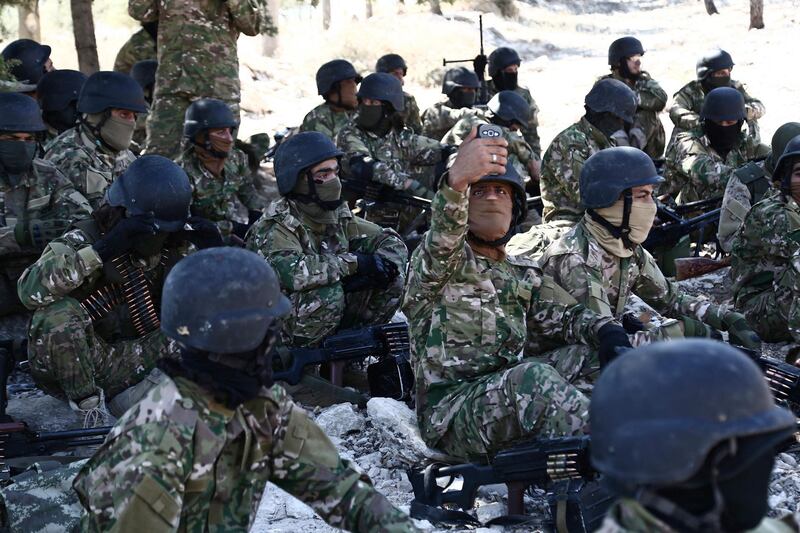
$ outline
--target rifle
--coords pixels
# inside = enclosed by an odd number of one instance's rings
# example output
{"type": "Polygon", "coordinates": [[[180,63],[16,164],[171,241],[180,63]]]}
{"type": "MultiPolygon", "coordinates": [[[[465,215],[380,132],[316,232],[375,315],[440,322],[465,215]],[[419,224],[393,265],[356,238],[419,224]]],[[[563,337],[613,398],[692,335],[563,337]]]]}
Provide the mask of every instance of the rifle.
{"type": "Polygon", "coordinates": [[[727,256],[719,260],[703,257],[693,257],[677,258],[674,260],[676,271],[676,281],[689,279],[707,274],[731,265],[731,257],[727,256]]]}
{"type": "MultiPolygon", "coordinates": [[[[652,227],[647,238],[643,244],[645,248],[652,252],[659,248],[672,248],[677,245],[682,237],[706,226],[717,223],[719,219],[721,208],[717,208],[692,218],[688,219],[682,219],[678,214],[662,205],[658,206],[658,217],[662,220],[671,220],[661,225],[652,227]]],[[[702,246],[702,238],[700,243],[702,246]]]]}
{"type": "Polygon", "coordinates": [[[20,457],[45,456],[77,447],[102,444],[112,427],[110,426],[49,432],[42,432],[31,430],[25,422],[9,422],[0,424],[0,444],[2,451],[0,459],[5,467],[5,460],[20,457]]]}
{"type": "MultiPolygon", "coordinates": [[[[484,69],[479,72],[475,69],[475,73],[480,82],[480,88],[476,104],[486,104],[488,101],[488,88],[485,79],[485,64],[484,69]]],[[[480,50],[479,56],[485,58],[483,36],[483,32],[482,15],[479,15],[479,28],[480,50]]],[[[443,67],[445,67],[449,64],[458,63],[474,63],[475,59],[468,59],[450,60],[443,58],[443,67]]]]}
{"type": "Polygon", "coordinates": [[[410,362],[410,340],[407,324],[398,322],[358,329],[344,330],[325,339],[320,348],[290,348],[291,360],[287,366],[277,355],[275,360],[276,368],[284,368],[273,373],[273,378],[295,385],[301,381],[305,367],[318,364],[327,363],[330,369],[329,380],[334,386],[341,387],[344,368],[347,361],[361,360],[370,356],[379,357],[379,361],[368,366],[367,372],[371,396],[386,396],[398,399],[410,399],[413,377],[410,362]]]}
{"type": "Polygon", "coordinates": [[[412,469],[407,473],[415,494],[409,513],[415,518],[443,521],[476,521],[466,513],[440,508],[446,504],[453,504],[464,511],[472,509],[480,486],[503,483],[508,486],[508,515],[524,515],[524,491],[532,485],[551,488],[548,498],[553,516],[567,519],[568,531],[593,531],[600,523],[612,499],[594,483],[599,475],[590,462],[590,438],[586,436],[535,440],[500,452],[487,464],[468,463],[448,466],[431,465],[424,469],[412,469]],[[447,490],[457,477],[463,482],[460,489],[447,490]],[[567,512],[565,516],[563,507],[565,503],[567,512]]]}
{"type": "Polygon", "coordinates": [[[764,356],[757,351],[738,346],[734,346],[743,352],[759,365],[776,400],[785,405],[797,415],[800,415],[800,367],[764,356]]]}
{"type": "Polygon", "coordinates": [[[274,159],[275,154],[277,150],[280,145],[292,132],[292,128],[285,128],[277,132],[273,136],[275,142],[266,152],[261,160],[266,162],[274,159]]]}

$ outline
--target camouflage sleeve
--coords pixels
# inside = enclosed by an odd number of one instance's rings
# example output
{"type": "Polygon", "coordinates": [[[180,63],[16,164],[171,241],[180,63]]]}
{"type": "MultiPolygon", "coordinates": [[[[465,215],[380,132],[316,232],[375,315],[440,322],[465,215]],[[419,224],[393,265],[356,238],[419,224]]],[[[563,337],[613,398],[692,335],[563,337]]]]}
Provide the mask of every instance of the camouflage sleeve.
{"type": "Polygon", "coordinates": [[[765,115],[766,111],[765,105],[759,100],[751,96],[746,90],[745,86],[740,82],[735,82],[735,88],[741,92],[745,100],[746,118],[748,121],[757,120],[761,118],[765,115]]]}
{"type": "Polygon", "coordinates": [[[679,136],[675,140],[674,150],[671,154],[671,160],[670,168],[677,173],[683,182],[696,190],[703,190],[708,187],[721,189],[726,184],[735,169],[719,161],[715,161],[708,153],[705,148],[690,135],[679,136]]]}
{"type": "MultiPolygon", "coordinates": [[[[346,127],[337,134],[336,144],[344,154],[341,160],[342,170],[345,176],[350,175],[350,160],[358,156],[373,157],[371,150],[361,138],[354,127],[346,127]]],[[[388,161],[375,161],[373,169],[373,180],[397,190],[404,190],[406,181],[410,178],[410,174],[404,170],[402,161],[398,158],[393,158],[388,161]]]]}
{"type": "Polygon", "coordinates": [[[639,106],[641,109],[658,112],[662,111],[666,105],[668,96],[656,81],[649,77],[636,84],[637,93],[639,101],[639,106]]]}
{"type": "Polygon", "coordinates": [[[225,4],[227,7],[233,26],[239,31],[249,36],[254,36],[260,33],[270,34],[274,34],[276,30],[269,12],[267,0],[226,0],[225,4]]]}
{"type": "Polygon", "coordinates": [[[697,126],[699,122],[699,115],[692,110],[691,96],[683,89],[673,95],[673,104],[669,111],[670,118],[675,125],[686,130],[691,129],[697,126]]]}
{"type": "Polygon", "coordinates": [[[558,208],[580,206],[578,183],[581,169],[589,155],[586,144],[577,143],[571,143],[560,135],[554,139],[542,158],[541,187],[542,196],[546,206],[548,205],[558,208]]]}
{"type": "Polygon", "coordinates": [[[408,250],[400,235],[390,228],[383,228],[373,223],[354,216],[348,224],[346,232],[349,243],[349,250],[354,251],[362,251],[366,253],[376,253],[394,263],[398,267],[399,275],[404,280],[408,264],[408,250]]]}
{"type": "Polygon", "coordinates": [[[725,189],[721,206],[717,235],[721,248],[726,252],[730,252],[733,245],[734,236],[744,222],[745,218],[751,207],[751,195],[749,189],[734,173],[728,181],[725,189]]]}
{"type": "Polygon", "coordinates": [[[62,184],[51,194],[51,207],[46,218],[51,219],[58,219],[69,220],[73,222],[91,217],[93,210],[87,199],[79,192],[75,189],[73,185],[64,178],[62,184]]]}
{"type": "Polygon", "coordinates": [[[158,5],[157,0],[128,0],[128,14],[134,19],[141,22],[156,22],[159,17],[158,5]]]}
{"type": "MultiPolygon", "coordinates": [[[[469,114],[471,110],[467,108],[454,109],[445,105],[428,107],[423,113],[421,118],[422,124],[422,134],[434,139],[436,133],[448,127],[448,125],[457,123],[460,119],[469,114]]],[[[442,142],[448,142],[443,139],[442,142]]]]}
{"type": "Polygon", "coordinates": [[[318,425],[309,419],[304,411],[290,402],[286,402],[281,409],[281,418],[273,448],[274,469],[270,480],[279,487],[312,507],[316,513],[332,526],[354,532],[386,531],[390,533],[413,532],[418,531],[409,517],[396,508],[382,495],[373,488],[367,476],[361,475],[346,461],[340,458],[336,449],[318,425]]]}
{"type": "Polygon", "coordinates": [[[406,126],[412,130],[416,134],[422,134],[422,123],[420,115],[420,110],[415,98],[411,96],[405,100],[408,107],[405,117],[406,126]]]}
{"type": "Polygon", "coordinates": [[[34,309],[48,305],[70,293],[102,268],[102,262],[92,247],[92,242],[82,230],[75,229],[48,244],[40,258],[23,272],[17,286],[19,298],[28,309],[34,309]]]}
{"type": "Polygon", "coordinates": [[[564,289],[579,303],[591,310],[603,316],[614,316],[603,280],[598,279],[595,273],[587,267],[585,258],[580,253],[568,253],[560,255],[547,257],[546,261],[542,266],[545,273],[553,278],[556,284],[564,289]]]}
{"type": "Polygon", "coordinates": [[[236,175],[241,177],[241,183],[237,191],[237,196],[242,203],[250,210],[258,211],[260,212],[264,210],[269,201],[256,184],[254,176],[251,173],[247,161],[247,157],[241,150],[235,150],[233,155],[236,168],[236,175]]]}
{"type": "Polygon", "coordinates": [[[522,136],[512,132],[511,136],[507,134],[506,138],[509,142],[508,150],[510,154],[516,155],[517,158],[523,166],[527,168],[531,161],[539,161],[539,156],[522,136]]]}
{"type": "Polygon", "coordinates": [[[794,343],[800,343],[800,248],[792,256],[790,264],[790,277],[792,285],[792,291],[793,295],[791,303],[789,307],[787,319],[787,326],[794,343]]]}
{"type": "Polygon", "coordinates": [[[134,64],[133,50],[134,44],[130,38],[119,50],[114,62],[113,71],[129,74],[134,64]]]}
{"type": "Polygon", "coordinates": [[[457,121],[453,126],[443,137],[440,141],[443,143],[456,146],[460,145],[470,132],[472,128],[480,124],[487,124],[488,122],[477,116],[472,114],[466,114],[457,121]]]}
{"type": "Polygon", "coordinates": [[[408,154],[408,159],[412,165],[423,166],[432,166],[438,164],[442,158],[442,144],[438,141],[418,134],[414,134],[406,129],[401,135],[402,143],[408,154]]]}
{"type": "Polygon", "coordinates": [[[355,272],[357,263],[354,255],[349,253],[341,254],[314,254],[305,252],[296,234],[282,224],[271,221],[253,227],[248,235],[247,247],[265,257],[277,273],[283,289],[290,292],[303,291],[331,285],[338,282],[344,277],[355,272]]]}
{"type": "Polygon", "coordinates": [[[0,259],[4,255],[16,253],[22,251],[20,246],[15,237],[14,226],[5,226],[0,228],[0,259]]]}
{"type": "Polygon", "coordinates": [[[541,144],[538,132],[538,127],[539,123],[538,118],[539,108],[533,99],[530,100],[530,111],[531,117],[527,126],[521,130],[526,141],[537,155],[541,153],[541,144]]]}

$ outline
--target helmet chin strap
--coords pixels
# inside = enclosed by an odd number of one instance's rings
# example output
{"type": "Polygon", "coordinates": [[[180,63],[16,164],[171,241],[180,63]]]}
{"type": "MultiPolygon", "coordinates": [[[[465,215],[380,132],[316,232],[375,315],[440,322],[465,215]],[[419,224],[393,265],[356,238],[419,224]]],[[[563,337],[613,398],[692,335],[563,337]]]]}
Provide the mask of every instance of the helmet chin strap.
{"type": "Polygon", "coordinates": [[[306,177],[310,193],[306,194],[295,192],[291,192],[291,197],[305,203],[314,203],[328,211],[332,211],[336,209],[344,203],[344,199],[340,198],[337,200],[323,200],[319,197],[311,172],[307,170],[306,177]]]}
{"type": "Polygon", "coordinates": [[[192,139],[192,143],[196,146],[200,147],[205,150],[208,154],[217,159],[224,159],[229,158],[230,152],[224,152],[214,149],[210,141],[208,134],[208,130],[204,130],[202,133],[203,141],[198,143],[197,135],[192,139]]]}
{"type": "Polygon", "coordinates": [[[629,223],[632,204],[632,194],[629,188],[624,193],[623,218],[620,226],[615,226],[596,212],[594,209],[587,209],[587,214],[596,222],[606,229],[614,238],[621,239],[625,247],[632,250],[636,245],[629,239],[630,231],[629,223]]]}
{"type": "Polygon", "coordinates": [[[107,109],[102,113],[101,119],[97,125],[93,125],[86,120],[87,114],[82,114],[78,122],[87,128],[94,138],[94,144],[100,147],[105,147],[108,151],[117,152],[117,150],[108,144],[103,138],[101,134],[101,130],[102,128],[111,116],[111,111],[107,109]]]}

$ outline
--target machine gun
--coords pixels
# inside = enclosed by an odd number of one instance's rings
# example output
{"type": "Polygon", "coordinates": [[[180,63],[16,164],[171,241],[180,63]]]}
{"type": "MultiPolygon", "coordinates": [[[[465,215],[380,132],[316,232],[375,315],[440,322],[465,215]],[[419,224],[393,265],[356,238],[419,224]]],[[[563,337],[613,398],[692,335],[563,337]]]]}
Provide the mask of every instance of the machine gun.
{"type": "Polygon", "coordinates": [[[342,386],[344,366],[349,361],[360,361],[370,356],[378,357],[379,361],[368,366],[367,371],[371,396],[391,397],[400,400],[410,399],[413,382],[413,374],[410,363],[410,340],[407,324],[398,322],[358,329],[344,330],[325,339],[320,348],[294,348],[289,351],[290,357],[286,365],[278,355],[275,361],[274,379],[284,381],[291,385],[295,385],[301,381],[305,368],[310,365],[325,364],[329,367],[329,382],[338,387],[342,386]]]}
{"type": "Polygon", "coordinates": [[[796,415],[800,416],[800,367],[765,356],[754,350],[744,348],[740,346],[735,346],[759,365],[776,400],[792,410],[796,415]]]}
{"type": "Polygon", "coordinates": [[[485,63],[486,57],[484,51],[483,32],[482,15],[479,15],[479,38],[480,40],[479,57],[484,59],[483,68],[479,70],[475,68],[475,59],[468,59],[450,60],[443,58],[442,63],[444,68],[449,64],[458,63],[473,63],[473,67],[480,82],[480,87],[476,104],[479,105],[485,105],[488,101],[488,88],[485,79],[485,63]]]}
{"type": "MultiPolygon", "coordinates": [[[[706,226],[718,223],[721,209],[717,208],[692,218],[684,219],[668,208],[662,205],[658,207],[657,215],[659,219],[666,222],[660,225],[652,227],[648,236],[642,245],[647,249],[652,252],[660,248],[672,248],[677,245],[681,238],[697,230],[703,230],[706,226]]],[[[702,246],[704,239],[701,231],[701,238],[698,244],[698,250],[702,246]]]]}
{"type": "Polygon", "coordinates": [[[539,439],[500,452],[487,464],[469,463],[445,466],[431,465],[424,469],[409,471],[408,476],[415,494],[410,510],[411,517],[442,522],[469,522],[475,524],[476,520],[466,513],[442,508],[446,504],[454,505],[465,511],[473,508],[478,490],[481,486],[504,483],[508,486],[508,515],[524,515],[523,497],[526,489],[533,485],[548,489],[548,499],[557,530],[573,532],[593,531],[599,526],[612,499],[596,482],[598,474],[590,462],[590,437],[566,437],[550,439],[539,439]],[[448,490],[456,479],[462,480],[461,489],[448,490]]]}

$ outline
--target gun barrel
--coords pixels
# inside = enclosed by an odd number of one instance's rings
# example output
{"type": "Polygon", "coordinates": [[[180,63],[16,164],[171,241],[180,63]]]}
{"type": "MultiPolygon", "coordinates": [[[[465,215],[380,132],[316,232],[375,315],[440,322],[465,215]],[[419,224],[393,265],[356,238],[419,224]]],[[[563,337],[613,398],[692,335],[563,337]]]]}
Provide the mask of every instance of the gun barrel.
{"type": "Polygon", "coordinates": [[[474,60],[472,59],[467,59],[451,60],[443,59],[443,66],[454,63],[460,63],[471,62],[474,60]]]}
{"type": "Polygon", "coordinates": [[[35,440],[42,441],[49,441],[69,439],[79,439],[83,437],[93,437],[104,436],[108,434],[112,428],[111,426],[103,426],[101,427],[50,432],[40,432],[34,433],[35,440]]]}

